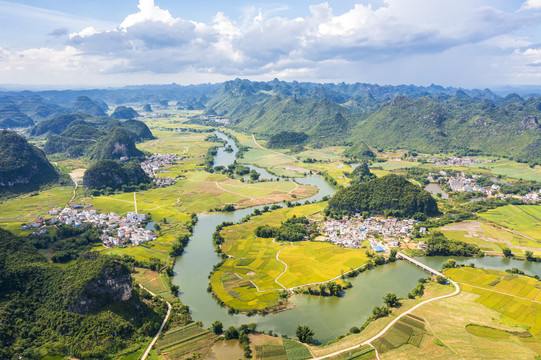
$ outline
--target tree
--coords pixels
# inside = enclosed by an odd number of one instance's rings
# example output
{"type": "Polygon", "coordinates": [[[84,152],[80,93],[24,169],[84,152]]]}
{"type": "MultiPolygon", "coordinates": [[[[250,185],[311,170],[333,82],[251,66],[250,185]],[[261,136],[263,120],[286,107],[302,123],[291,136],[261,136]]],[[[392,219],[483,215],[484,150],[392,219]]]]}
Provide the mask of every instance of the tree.
{"type": "Polygon", "coordinates": [[[231,326],[225,331],[225,339],[227,340],[234,339],[238,339],[239,335],[238,331],[235,327],[231,326]]]}
{"type": "Polygon", "coordinates": [[[526,250],[525,253],[525,259],[528,261],[535,261],[535,259],[533,255],[533,251],[529,250],[526,250]]]}
{"type": "Polygon", "coordinates": [[[217,320],[218,321],[214,321],[211,326],[212,327],[212,331],[217,335],[221,334],[223,331],[223,324],[222,322],[217,320]]]}
{"type": "Polygon", "coordinates": [[[172,284],[170,287],[171,294],[175,296],[178,295],[179,291],[180,290],[178,285],[172,284]]]}
{"type": "Polygon", "coordinates": [[[504,247],[503,249],[502,247],[502,251],[505,257],[512,257],[513,255],[511,249],[507,247],[504,247]]]}
{"type": "Polygon", "coordinates": [[[396,256],[398,252],[398,249],[391,249],[389,259],[388,257],[388,262],[395,262],[396,260],[396,256]]]}
{"type": "Polygon", "coordinates": [[[452,259],[448,259],[447,262],[442,265],[442,269],[444,270],[449,268],[453,268],[456,267],[456,260],[452,259]]]}
{"type": "Polygon", "coordinates": [[[314,331],[309,327],[306,325],[298,325],[296,329],[296,334],[300,342],[307,343],[311,342],[312,339],[314,335],[314,331]]]}
{"type": "Polygon", "coordinates": [[[398,304],[399,306],[399,300],[396,294],[392,293],[387,293],[383,298],[385,304],[389,307],[396,307],[398,304]]]}
{"type": "Polygon", "coordinates": [[[445,276],[438,275],[436,276],[436,280],[439,284],[443,284],[447,283],[447,278],[443,277],[445,276]]]}
{"type": "Polygon", "coordinates": [[[390,309],[387,307],[380,307],[376,306],[377,307],[374,307],[372,312],[373,314],[373,318],[375,319],[379,319],[377,318],[388,316],[390,312],[390,309]]]}

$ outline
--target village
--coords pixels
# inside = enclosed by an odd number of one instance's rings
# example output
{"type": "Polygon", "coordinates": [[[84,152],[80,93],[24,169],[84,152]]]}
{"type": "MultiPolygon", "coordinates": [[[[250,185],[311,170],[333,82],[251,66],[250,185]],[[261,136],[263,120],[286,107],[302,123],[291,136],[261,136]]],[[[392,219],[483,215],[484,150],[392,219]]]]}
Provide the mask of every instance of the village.
{"type": "Polygon", "coordinates": [[[160,172],[164,172],[160,169],[166,165],[170,165],[182,160],[184,158],[174,154],[159,154],[155,153],[146,160],[141,163],[141,167],[146,174],[150,177],[154,179],[156,186],[161,187],[172,185],[176,183],[176,180],[167,176],[163,177],[157,176],[160,172]]]}
{"type": "Polygon", "coordinates": [[[541,199],[541,189],[532,191],[524,196],[509,194],[502,194],[500,185],[494,183],[488,186],[483,186],[477,183],[480,176],[478,175],[467,176],[464,172],[462,172],[454,176],[448,176],[447,172],[443,171],[439,171],[439,173],[429,173],[427,180],[431,182],[434,182],[440,179],[446,180],[452,191],[459,192],[478,192],[490,197],[496,197],[500,199],[514,198],[524,203],[538,203],[541,199]]]}
{"type": "MultiPolygon", "coordinates": [[[[372,217],[365,219],[359,214],[351,217],[344,216],[341,220],[329,219],[321,223],[318,228],[319,232],[326,236],[325,241],[330,242],[341,247],[356,248],[361,248],[363,241],[368,241],[372,250],[376,252],[388,252],[390,247],[399,247],[402,241],[409,242],[411,236],[411,232],[418,221],[413,219],[402,220],[392,217],[372,217]]],[[[421,233],[426,233],[426,228],[420,228],[421,233]]]]}
{"type": "Polygon", "coordinates": [[[89,207],[84,208],[81,204],[73,204],[64,208],[54,208],[48,212],[51,217],[47,222],[41,216],[34,222],[30,224],[23,224],[20,230],[26,230],[39,229],[33,234],[42,235],[48,233],[44,227],[49,223],[51,225],[63,224],[68,226],[81,227],[86,223],[90,223],[100,229],[102,233],[101,237],[103,245],[108,247],[112,247],[131,244],[137,246],[144,242],[155,240],[156,236],[153,231],[144,227],[143,224],[147,219],[146,214],[138,214],[134,212],[128,212],[125,218],[113,212],[106,214],[101,214],[89,207]]]}
{"type": "MultiPolygon", "coordinates": [[[[441,159],[437,157],[432,157],[427,160],[428,162],[433,163],[436,165],[445,166],[463,166],[475,164],[484,163],[485,161],[486,160],[480,159],[472,159],[468,157],[464,158],[452,156],[447,159],[441,159]]],[[[493,161],[490,159],[486,161],[488,162],[489,163],[493,161]]]]}

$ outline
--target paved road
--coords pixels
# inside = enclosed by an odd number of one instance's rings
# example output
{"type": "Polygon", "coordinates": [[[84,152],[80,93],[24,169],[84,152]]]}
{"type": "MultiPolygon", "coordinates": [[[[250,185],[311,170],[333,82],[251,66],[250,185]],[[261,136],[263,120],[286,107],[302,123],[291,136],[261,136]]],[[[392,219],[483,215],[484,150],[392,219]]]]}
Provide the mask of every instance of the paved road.
{"type": "MultiPolygon", "coordinates": [[[[168,310],[165,318],[164,319],[160,328],[156,335],[141,358],[141,360],[145,360],[150,352],[152,348],[158,339],[170,315],[171,311],[172,308],[170,303],[166,301],[167,307],[168,305],[168,310]]],[[[148,289],[147,289],[140,284],[139,285],[139,286],[149,292],[152,296],[156,296],[155,294],[148,289]]]]}

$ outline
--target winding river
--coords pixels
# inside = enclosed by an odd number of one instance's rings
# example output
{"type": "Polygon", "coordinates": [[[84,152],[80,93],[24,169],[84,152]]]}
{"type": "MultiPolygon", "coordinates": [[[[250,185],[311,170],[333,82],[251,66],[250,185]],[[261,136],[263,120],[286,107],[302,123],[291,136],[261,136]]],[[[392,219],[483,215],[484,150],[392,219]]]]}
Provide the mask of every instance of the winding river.
{"type": "MultiPolygon", "coordinates": [[[[405,262],[400,261],[373,269],[363,273],[351,280],[353,288],[347,290],[342,298],[295,295],[290,300],[295,307],[283,312],[262,316],[230,315],[224,308],[220,307],[207,291],[208,275],[220,259],[215,253],[212,242],[212,235],[217,225],[226,221],[237,222],[260,206],[227,213],[214,213],[199,215],[193,234],[183,256],[176,259],[174,283],[181,288],[180,299],[184,304],[189,306],[194,320],[203,322],[206,328],[215,320],[220,320],[226,328],[232,325],[237,326],[247,323],[257,323],[259,330],[272,331],[294,337],[297,324],[306,324],[312,328],[318,341],[325,343],[348,331],[353,326],[361,326],[370,315],[374,306],[381,306],[383,296],[390,291],[404,298],[416,285],[419,278],[428,276],[425,272],[405,262]]],[[[502,269],[517,267],[529,273],[541,274],[541,263],[534,264],[500,258],[486,258],[464,259],[457,258],[458,262],[474,263],[479,267],[488,267],[502,269]]],[[[319,200],[337,191],[318,175],[295,179],[298,183],[315,185],[320,191],[309,199],[303,199],[298,202],[319,200]]],[[[224,152],[225,147],[220,147],[215,158],[215,165],[227,166],[235,161],[235,155],[238,150],[233,140],[221,133],[215,133],[233,147],[234,152],[224,152]]],[[[446,257],[418,258],[438,270],[447,259],[446,257]]],[[[251,166],[264,177],[274,177],[263,169],[251,166]]]]}

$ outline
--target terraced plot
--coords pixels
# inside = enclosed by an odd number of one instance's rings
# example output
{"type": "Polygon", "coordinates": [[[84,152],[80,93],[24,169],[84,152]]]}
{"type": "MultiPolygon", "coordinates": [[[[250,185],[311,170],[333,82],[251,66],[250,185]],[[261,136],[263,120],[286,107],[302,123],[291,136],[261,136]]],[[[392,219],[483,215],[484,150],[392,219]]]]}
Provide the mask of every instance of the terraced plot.
{"type": "Polygon", "coordinates": [[[541,282],[535,279],[525,276],[509,274],[504,272],[493,270],[469,268],[448,269],[445,274],[457,282],[461,283],[461,288],[465,291],[480,295],[475,301],[500,313],[502,321],[519,326],[527,327],[529,332],[536,338],[535,343],[541,346],[541,282]]]}
{"type": "Polygon", "coordinates": [[[541,205],[509,205],[507,206],[501,207],[479,214],[482,217],[490,221],[501,225],[537,240],[541,241],[541,205]]]}
{"type": "Polygon", "coordinates": [[[175,359],[185,358],[198,353],[202,358],[209,353],[217,337],[215,334],[201,327],[195,323],[192,323],[185,326],[169,330],[163,337],[157,341],[155,348],[158,355],[165,355],[166,358],[175,359]]]}
{"type": "Polygon", "coordinates": [[[541,254],[541,241],[534,240],[488,224],[477,221],[466,221],[458,223],[450,224],[439,229],[450,239],[475,244],[479,246],[484,251],[502,253],[502,247],[508,247],[512,250],[514,254],[518,254],[522,253],[526,250],[532,250],[537,255],[541,254]]]}

